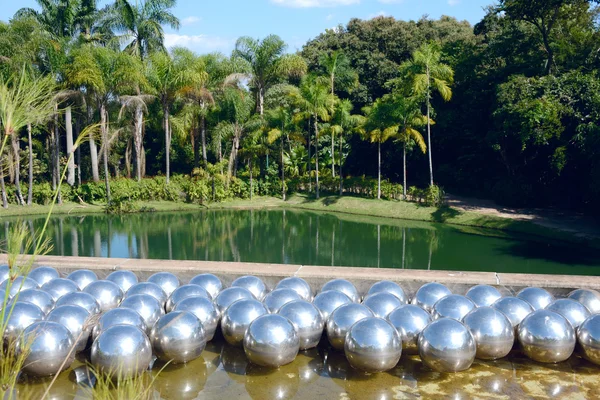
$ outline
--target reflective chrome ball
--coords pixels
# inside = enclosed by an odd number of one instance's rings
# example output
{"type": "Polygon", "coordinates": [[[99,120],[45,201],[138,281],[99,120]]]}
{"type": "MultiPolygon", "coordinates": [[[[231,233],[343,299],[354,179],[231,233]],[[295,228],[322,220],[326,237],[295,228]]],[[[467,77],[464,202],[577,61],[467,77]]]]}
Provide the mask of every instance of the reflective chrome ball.
{"type": "Polygon", "coordinates": [[[18,346],[20,351],[24,351],[24,346],[29,346],[28,353],[23,365],[23,372],[31,376],[42,377],[54,375],[61,371],[61,366],[63,366],[63,370],[68,368],[74,360],[74,353],[69,354],[73,345],[73,339],[71,333],[63,325],[50,321],[41,321],[31,325],[25,330],[18,346]]]}
{"type": "Polygon", "coordinates": [[[106,329],[97,337],[92,346],[91,351],[91,362],[94,367],[111,376],[115,379],[124,379],[139,375],[147,370],[152,358],[152,349],[151,344],[146,334],[136,327],[129,325],[116,325],[106,329]]]}
{"type": "Polygon", "coordinates": [[[113,282],[105,280],[98,280],[88,284],[83,291],[93,296],[100,306],[102,312],[105,312],[111,309],[118,307],[123,298],[123,292],[119,286],[113,282]]]}
{"type": "Polygon", "coordinates": [[[587,308],[582,304],[574,300],[570,299],[557,299],[547,306],[546,309],[557,313],[561,315],[566,318],[575,330],[588,318],[591,314],[587,308]]]}
{"type": "Polygon", "coordinates": [[[198,285],[192,284],[187,284],[180,287],[174,290],[167,300],[165,307],[168,312],[172,311],[177,304],[182,300],[189,297],[195,297],[199,296],[204,297],[210,299],[210,295],[207,290],[202,287],[198,285]]]}
{"type": "Polygon", "coordinates": [[[527,302],[519,298],[515,297],[503,297],[492,304],[492,307],[496,309],[506,315],[515,330],[524,318],[530,314],[534,311],[532,306],[527,302]]]}
{"type": "Polygon", "coordinates": [[[221,291],[214,300],[214,304],[221,317],[225,310],[233,303],[238,300],[243,299],[255,299],[252,293],[248,290],[244,288],[240,287],[230,287],[221,291]]]}
{"type": "Polygon", "coordinates": [[[372,317],[374,316],[373,312],[367,307],[361,304],[351,303],[352,304],[343,305],[334,310],[327,322],[326,328],[328,340],[334,348],[341,351],[343,350],[347,332],[349,331],[353,324],[365,318],[372,317]]]}
{"type": "Polygon", "coordinates": [[[0,264],[0,283],[1,285],[4,281],[8,279],[10,270],[8,265],[6,264],[0,264]]]}
{"type": "MultiPolygon", "coordinates": [[[[55,302],[51,295],[44,291],[40,289],[26,289],[28,290],[21,291],[15,299],[19,302],[26,302],[34,304],[38,306],[46,316],[55,306],[55,302]]],[[[0,300],[0,306],[4,299],[3,296],[0,300]]]]}
{"type": "Polygon", "coordinates": [[[171,273],[167,272],[158,272],[149,277],[146,281],[156,284],[161,287],[161,288],[165,293],[167,297],[170,296],[173,291],[181,285],[180,281],[178,277],[171,273]]]}
{"type": "Polygon", "coordinates": [[[100,306],[94,297],[88,293],[82,292],[73,292],[63,296],[56,302],[56,306],[71,305],[76,305],[82,307],[88,311],[91,316],[98,314],[101,312],[100,306]]]}
{"type": "Polygon", "coordinates": [[[38,283],[34,280],[27,277],[17,276],[12,282],[8,279],[3,282],[0,286],[0,290],[4,289],[4,290],[8,289],[11,297],[13,297],[20,291],[31,289],[38,289],[39,287],[38,283]]]}
{"type": "Polygon", "coordinates": [[[35,304],[17,301],[12,307],[12,312],[5,312],[2,324],[4,328],[4,338],[10,341],[15,341],[22,334],[25,329],[34,323],[44,320],[45,316],[42,310],[35,304]]]}
{"type": "Polygon", "coordinates": [[[254,299],[241,299],[231,304],[224,312],[221,321],[221,330],[226,341],[233,346],[241,346],[248,326],[257,318],[268,313],[268,311],[264,305],[259,301],[254,299]]]}
{"type": "Polygon", "coordinates": [[[107,311],[101,316],[93,329],[92,335],[93,339],[96,339],[100,333],[113,326],[120,325],[130,325],[136,327],[142,331],[147,332],[149,331],[144,320],[137,311],[127,308],[116,308],[107,311]]]}
{"type": "Polygon", "coordinates": [[[120,306],[122,308],[128,308],[137,312],[143,319],[148,329],[151,329],[159,318],[165,315],[164,309],[160,303],[152,296],[144,294],[137,295],[134,295],[123,300],[120,306]]]}
{"type": "Polygon", "coordinates": [[[189,312],[183,311],[174,311],[161,317],[156,323],[151,331],[150,338],[154,352],[159,359],[165,362],[171,362],[175,364],[185,363],[199,357],[206,345],[207,340],[205,332],[201,322],[196,316],[189,312]]]}
{"type": "Polygon", "coordinates": [[[568,294],[568,298],[575,300],[579,302],[585,306],[592,314],[596,314],[600,313],[600,292],[590,289],[577,289],[568,294]]]}
{"type": "Polygon", "coordinates": [[[403,351],[404,353],[413,355],[418,354],[418,338],[423,329],[432,321],[431,315],[419,306],[407,304],[399,307],[394,310],[387,316],[387,320],[396,328],[401,338],[403,351]]]}
{"type": "Polygon", "coordinates": [[[213,338],[220,319],[219,313],[210,299],[200,296],[192,296],[184,299],[177,303],[174,309],[176,311],[187,311],[192,313],[199,319],[203,326],[206,334],[207,341],[211,341],[213,338]]]}
{"type": "Polygon", "coordinates": [[[198,285],[202,287],[207,290],[210,295],[211,299],[215,299],[219,293],[223,290],[223,286],[221,280],[216,276],[212,274],[208,273],[203,273],[205,274],[200,274],[191,279],[189,283],[198,285]]]}
{"type": "Polygon", "coordinates": [[[375,283],[371,286],[367,294],[367,298],[370,295],[383,292],[391,294],[395,296],[404,304],[408,304],[408,298],[405,293],[401,286],[395,282],[387,280],[383,280],[375,283]]]}
{"type": "Polygon", "coordinates": [[[269,291],[263,281],[259,278],[255,276],[243,276],[236,279],[232,282],[231,287],[240,287],[248,289],[254,296],[257,300],[261,301],[269,291]]]}
{"type": "Polygon", "coordinates": [[[345,294],[339,291],[334,290],[330,290],[321,292],[314,297],[313,303],[320,311],[324,321],[326,323],[329,317],[334,310],[340,306],[343,305],[352,303],[352,300],[345,294]]]}
{"type": "Polygon", "coordinates": [[[460,321],[472,310],[475,308],[475,304],[465,296],[453,294],[444,297],[435,303],[432,314],[434,320],[442,318],[451,318],[460,321]]]}
{"type": "Polygon", "coordinates": [[[553,301],[554,301],[554,297],[549,292],[544,289],[535,287],[527,287],[518,292],[517,297],[528,302],[532,306],[534,310],[538,310],[543,309],[553,301]]]}
{"type": "Polygon", "coordinates": [[[496,301],[501,298],[502,298],[502,294],[495,287],[487,285],[477,285],[472,287],[467,291],[465,296],[471,300],[477,307],[490,306],[496,301]]]}
{"type": "Polygon", "coordinates": [[[595,314],[582,323],[577,330],[577,336],[580,347],[581,345],[582,354],[586,359],[595,364],[600,365],[600,314],[595,314]]]}
{"type": "Polygon", "coordinates": [[[398,333],[394,327],[385,319],[374,317],[368,317],[354,324],[347,333],[344,349],[349,363],[354,368],[368,372],[382,372],[394,368],[400,359],[402,351],[402,342],[398,333]]]}
{"type": "Polygon", "coordinates": [[[322,286],[321,292],[332,290],[336,290],[341,292],[347,295],[353,302],[358,303],[360,300],[360,296],[356,288],[350,281],[343,279],[335,279],[329,281],[322,286]]]}
{"type": "Polygon", "coordinates": [[[294,326],[298,335],[299,340],[300,350],[306,350],[317,346],[322,336],[324,329],[324,321],[318,308],[311,303],[305,300],[296,300],[285,304],[279,309],[278,314],[288,319],[294,326]]]}
{"type": "Polygon", "coordinates": [[[433,307],[438,300],[453,293],[445,286],[439,283],[435,282],[431,282],[423,285],[418,290],[412,300],[412,304],[418,305],[427,311],[432,313],[433,307]]]}
{"type": "Polygon", "coordinates": [[[164,290],[156,284],[151,282],[142,282],[132,285],[123,297],[126,298],[139,294],[145,294],[149,295],[153,297],[164,307],[168,297],[164,290]]]}
{"type": "Polygon", "coordinates": [[[475,339],[476,345],[476,357],[485,360],[494,360],[507,356],[513,347],[515,338],[514,331],[512,324],[506,316],[501,312],[489,306],[483,306],[473,310],[465,316],[463,323],[468,327],[475,339]]]}
{"type": "Polygon", "coordinates": [[[90,283],[97,281],[98,279],[97,275],[93,271],[84,269],[85,270],[78,270],[70,273],[67,277],[67,279],[72,280],[79,288],[82,292],[90,283]]]}
{"type": "Polygon", "coordinates": [[[312,287],[304,279],[297,277],[289,277],[283,279],[277,284],[275,289],[285,288],[295,290],[301,297],[301,298],[307,301],[312,301],[313,297],[312,287]]]}
{"type": "Polygon", "coordinates": [[[75,351],[78,353],[86,349],[92,328],[88,323],[90,316],[89,312],[82,307],[75,305],[66,305],[62,306],[58,306],[48,314],[46,320],[58,323],[68,329],[76,346],[75,351]]]}
{"type": "Polygon", "coordinates": [[[51,267],[47,266],[41,266],[31,270],[27,276],[35,281],[41,286],[48,282],[52,280],[60,277],[60,276],[57,270],[51,267]]]}
{"type": "Polygon", "coordinates": [[[75,292],[79,291],[79,287],[72,281],[68,279],[62,278],[56,278],[44,284],[41,288],[43,290],[50,294],[53,298],[56,301],[66,294],[75,292]]]}
{"type": "Polygon", "coordinates": [[[404,304],[399,298],[394,295],[390,293],[384,292],[379,292],[368,296],[363,300],[363,304],[369,308],[373,312],[376,317],[383,318],[385,319],[391,311],[404,304]]]}
{"type": "Polygon", "coordinates": [[[468,328],[459,321],[449,318],[441,318],[428,325],[421,333],[418,340],[419,355],[426,366],[438,372],[458,372],[468,369],[472,364],[476,355],[476,345],[475,340],[468,328]]]}
{"type": "Polygon", "coordinates": [[[259,317],[252,322],[248,328],[244,337],[243,346],[247,357],[253,363],[262,366],[276,368],[289,363],[293,362],[299,350],[299,339],[293,324],[285,317],[275,314],[268,314],[259,317]]]}
{"type": "Polygon", "coordinates": [[[125,270],[119,270],[113,272],[106,277],[106,280],[110,281],[118,285],[125,294],[128,291],[130,287],[138,283],[138,278],[133,272],[125,270]]]}
{"type": "Polygon", "coordinates": [[[263,300],[264,305],[265,305],[270,313],[275,313],[285,304],[295,300],[300,300],[301,296],[295,291],[291,289],[282,288],[280,289],[276,289],[265,296],[263,300]]]}
{"type": "Polygon", "coordinates": [[[576,341],[575,331],[569,322],[562,316],[552,311],[542,309],[535,311],[523,319],[518,329],[518,338],[524,352],[527,356],[535,361],[546,363],[555,363],[567,360],[573,352],[575,347],[576,341]]]}

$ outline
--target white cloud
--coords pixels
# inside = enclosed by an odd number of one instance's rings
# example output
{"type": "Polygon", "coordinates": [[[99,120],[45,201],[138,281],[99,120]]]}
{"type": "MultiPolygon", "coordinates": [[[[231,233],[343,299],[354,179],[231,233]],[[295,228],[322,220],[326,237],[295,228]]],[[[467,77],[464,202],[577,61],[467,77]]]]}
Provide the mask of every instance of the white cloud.
{"type": "Polygon", "coordinates": [[[461,1],[459,0],[448,0],[448,4],[451,6],[454,6],[460,4],[461,1]]]}
{"type": "Polygon", "coordinates": [[[404,0],[378,0],[379,3],[386,4],[399,4],[404,2],[404,0]]]}
{"type": "Polygon", "coordinates": [[[207,53],[219,51],[225,54],[231,53],[235,45],[235,39],[231,39],[222,37],[205,35],[182,35],[169,33],[165,33],[165,48],[180,47],[185,47],[198,53],[207,53]]]}
{"type": "Polygon", "coordinates": [[[194,24],[200,21],[201,20],[199,17],[195,16],[190,16],[181,20],[181,24],[185,26],[194,24]]]}
{"type": "Polygon", "coordinates": [[[334,17],[334,15],[332,14],[330,14],[326,16],[326,20],[329,21],[333,19],[334,17]]]}
{"type": "Polygon", "coordinates": [[[385,11],[379,11],[379,12],[374,14],[370,14],[367,18],[367,19],[371,19],[379,17],[386,17],[390,15],[385,11]]]}
{"type": "Polygon", "coordinates": [[[361,0],[271,0],[271,2],[278,5],[287,7],[300,8],[325,7],[348,6],[348,5],[359,4],[361,0]]]}

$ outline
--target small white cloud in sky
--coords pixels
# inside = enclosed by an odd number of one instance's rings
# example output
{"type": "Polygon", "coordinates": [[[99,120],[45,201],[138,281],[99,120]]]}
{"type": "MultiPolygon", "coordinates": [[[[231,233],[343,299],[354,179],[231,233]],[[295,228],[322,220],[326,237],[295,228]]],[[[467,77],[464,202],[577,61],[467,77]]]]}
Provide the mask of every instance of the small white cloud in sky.
{"type": "Polygon", "coordinates": [[[333,19],[334,17],[334,15],[332,14],[330,14],[326,16],[326,20],[329,21],[333,19]]]}
{"type": "Polygon", "coordinates": [[[359,4],[361,0],[271,0],[272,3],[282,6],[298,8],[326,7],[346,6],[348,5],[359,4]]]}
{"type": "Polygon", "coordinates": [[[169,33],[165,33],[165,47],[169,49],[173,47],[185,47],[200,54],[218,51],[228,55],[233,49],[235,45],[235,39],[231,39],[222,37],[205,35],[184,35],[169,33]]]}
{"type": "Polygon", "coordinates": [[[448,4],[451,6],[453,6],[457,5],[462,1],[458,0],[448,0],[448,4]]]}
{"type": "Polygon", "coordinates": [[[194,24],[200,21],[201,20],[199,17],[195,16],[191,16],[184,18],[181,20],[181,24],[185,26],[194,24]]]}
{"type": "Polygon", "coordinates": [[[379,3],[388,4],[399,4],[404,2],[404,0],[378,0],[379,3]]]}

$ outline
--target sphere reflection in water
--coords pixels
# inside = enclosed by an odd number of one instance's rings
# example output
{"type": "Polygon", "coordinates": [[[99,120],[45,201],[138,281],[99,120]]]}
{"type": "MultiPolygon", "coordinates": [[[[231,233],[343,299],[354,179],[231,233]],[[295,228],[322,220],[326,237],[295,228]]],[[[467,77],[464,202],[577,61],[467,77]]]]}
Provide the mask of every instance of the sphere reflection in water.
{"type": "Polygon", "coordinates": [[[125,270],[118,270],[120,271],[115,271],[110,274],[106,277],[106,280],[110,281],[118,285],[125,294],[128,291],[130,287],[138,283],[138,278],[133,272],[125,270]]]}
{"type": "Polygon", "coordinates": [[[251,362],[260,366],[276,368],[289,363],[293,362],[299,350],[299,339],[295,329],[291,322],[285,317],[275,314],[269,314],[258,317],[251,323],[246,332],[243,343],[244,348],[246,355],[251,362]]]}
{"type": "Polygon", "coordinates": [[[56,302],[63,296],[67,294],[79,291],[78,287],[73,281],[63,278],[57,278],[48,282],[41,287],[41,290],[43,290],[50,294],[54,299],[56,302]]]}
{"type": "Polygon", "coordinates": [[[255,299],[255,298],[250,291],[244,288],[238,287],[231,287],[221,291],[217,296],[214,301],[215,306],[220,315],[222,316],[225,310],[233,303],[238,300],[243,299],[255,299]]]}
{"type": "Polygon", "coordinates": [[[433,307],[438,300],[453,293],[445,286],[439,283],[435,282],[431,282],[423,285],[417,291],[414,298],[412,299],[412,303],[421,307],[430,313],[433,309],[433,307]]]}
{"type": "Polygon", "coordinates": [[[472,334],[467,327],[460,322],[456,320],[448,318],[441,318],[428,325],[421,333],[418,340],[419,354],[424,364],[435,371],[440,372],[457,372],[469,369],[475,359],[476,351],[476,344],[472,334]]]}
{"type": "Polygon", "coordinates": [[[28,354],[23,365],[23,372],[29,375],[41,377],[54,375],[62,370],[60,369],[64,362],[63,370],[69,367],[74,359],[74,355],[69,353],[73,344],[73,339],[71,333],[62,325],[54,322],[46,321],[41,321],[33,324],[25,330],[21,339],[17,346],[20,351],[25,351],[24,346],[28,346],[28,354]]]}
{"type": "Polygon", "coordinates": [[[17,339],[23,332],[26,328],[35,323],[43,320],[45,316],[42,310],[36,305],[29,303],[17,301],[12,307],[12,313],[4,312],[4,321],[1,322],[4,329],[4,339],[11,341],[17,340],[17,339]]]}
{"type": "Polygon", "coordinates": [[[8,279],[3,282],[0,286],[0,290],[4,289],[4,290],[8,289],[11,297],[14,297],[18,292],[23,291],[29,289],[38,289],[39,287],[38,283],[34,280],[27,277],[17,276],[12,282],[8,279]]]}
{"type": "Polygon", "coordinates": [[[141,294],[139,295],[134,295],[123,300],[120,306],[122,308],[128,308],[137,312],[143,319],[148,329],[151,329],[159,318],[165,314],[162,305],[153,297],[149,295],[141,294]]]}
{"type": "Polygon", "coordinates": [[[402,343],[399,335],[395,328],[387,321],[381,318],[370,317],[361,320],[353,325],[348,332],[345,342],[345,353],[351,366],[354,368],[368,372],[381,372],[393,369],[400,359],[402,350],[402,343]]]}
{"type": "Polygon", "coordinates": [[[169,272],[159,272],[154,274],[147,279],[148,282],[153,283],[159,286],[165,293],[167,297],[170,296],[173,291],[180,286],[180,281],[178,277],[173,274],[169,272]]]}
{"type": "Polygon", "coordinates": [[[291,289],[297,292],[301,297],[303,299],[310,302],[313,298],[313,294],[311,286],[304,279],[297,277],[289,277],[285,278],[278,282],[275,289],[286,288],[291,289]]]}
{"type": "Polygon", "coordinates": [[[517,297],[523,300],[528,302],[532,306],[534,310],[538,310],[543,309],[547,306],[554,301],[554,297],[549,292],[544,289],[536,287],[528,287],[521,290],[517,295],[517,297]]]}
{"type": "Polygon", "coordinates": [[[294,399],[300,387],[300,379],[297,365],[295,362],[280,367],[274,371],[272,368],[250,364],[246,370],[246,376],[245,387],[246,391],[251,398],[255,400],[275,399],[279,400],[294,399]]]}
{"type": "Polygon", "coordinates": [[[329,281],[322,286],[321,293],[330,290],[336,290],[341,292],[347,295],[352,301],[356,303],[360,301],[360,296],[356,288],[350,281],[343,279],[335,279],[329,281]]]}
{"type": "Polygon", "coordinates": [[[99,319],[92,333],[93,339],[96,339],[99,334],[112,326],[121,325],[130,325],[136,327],[145,333],[149,330],[145,324],[144,320],[138,312],[128,308],[117,308],[105,312],[99,319]]]}
{"type": "Polygon", "coordinates": [[[243,342],[245,333],[251,323],[257,318],[262,315],[268,314],[268,310],[266,308],[260,301],[253,299],[242,299],[235,302],[228,307],[223,314],[221,321],[221,329],[224,337],[228,343],[234,346],[241,346],[243,342]]]}
{"type": "Polygon", "coordinates": [[[592,363],[600,365],[600,314],[597,314],[590,317],[579,326],[577,333],[578,341],[582,349],[583,356],[592,363]]]}
{"type": "Polygon", "coordinates": [[[213,339],[220,317],[212,301],[206,297],[198,296],[186,298],[178,302],[173,311],[188,311],[195,315],[201,322],[205,330],[207,341],[209,341],[213,339]]]}
{"type": "Polygon", "coordinates": [[[387,280],[383,280],[375,283],[371,286],[367,294],[367,296],[378,293],[389,293],[395,296],[404,304],[408,304],[408,298],[400,285],[392,281],[387,280]]]}
{"type": "Polygon", "coordinates": [[[432,320],[431,315],[419,306],[413,305],[404,305],[399,307],[390,313],[387,318],[390,323],[397,329],[402,341],[403,353],[413,355],[418,354],[418,337],[421,332],[432,320]]]}
{"type": "Polygon", "coordinates": [[[223,290],[223,286],[221,281],[218,277],[214,275],[209,273],[200,274],[191,279],[189,283],[198,285],[204,288],[210,295],[211,299],[215,299],[219,293],[223,290]]]}
{"type": "Polygon", "coordinates": [[[476,358],[487,360],[493,360],[507,356],[513,347],[515,338],[514,335],[514,329],[511,323],[503,313],[491,307],[485,306],[473,310],[465,316],[463,323],[468,327],[475,339],[477,348],[476,353],[476,358]]]}
{"type": "Polygon", "coordinates": [[[31,270],[27,276],[35,281],[41,286],[48,282],[52,280],[60,277],[60,276],[57,270],[51,267],[47,266],[41,266],[31,270]]]}
{"type": "Polygon", "coordinates": [[[320,311],[310,302],[303,300],[296,300],[286,304],[279,309],[278,314],[283,316],[292,322],[296,329],[300,343],[300,350],[306,350],[317,346],[322,336],[324,328],[324,323],[320,311]]]}
{"type": "Polygon", "coordinates": [[[442,318],[451,318],[460,321],[472,310],[475,308],[475,304],[471,300],[464,296],[453,294],[442,298],[435,303],[432,314],[434,320],[442,318]]]}
{"type": "Polygon", "coordinates": [[[200,394],[204,387],[208,377],[208,373],[205,360],[202,356],[185,364],[170,364],[163,367],[161,366],[154,368],[154,388],[160,395],[160,399],[171,400],[190,400],[200,398],[200,394]]]}
{"type": "Polygon", "coordinates": [[[314,297],[313,303],[320,311],[324,321],[326,323],[329,317],[334,310],[343,305],[352,303],[352,300],[345,294],[339,291],[334,290],[330,290],[321,292],[314,297]]]}
{"type": "Polygon", "coordinates": [[[79,288],[82,292],[89,284],[98,280],[97,274],[90,270],[78,270],[70,273],[67,277],[67,279],[72,280],[79,288]]]}
{"type": "Polygon", "coordinates": [[[292,301],[301,299],[301,297],[295,290],[284,288],[276,289],[265,296],[263,302],[266,307],[270,313],[276,313],[284,305],[292,301]]]}
{"type": "Polygon", "coordinates": [[[268,289],[264,283],[261,279],[255,276],[243,276],[236,279],[232,282],[231,287],[241,287],[246,289],[250,291],[257,300],[262,301],[262,300],[268,292],[268,289]]]}
{"type": "Polygon", "coordinates": [[[501,298],[502,298],[502,294],[495,287],[487,285],[477,285],[470,288],[467,292],[465,296],[471,300],[477,307],[490,306],[496,301],[501,298]]]}
{"type": "Polygon", "coordinates": [[[189,297],[193,297],[200,296],[210,298],[210,295],[207,290],[202,287],[198,285],[192,284],[188,284],[179,287],[172,292],[168,299],[166,303],[166,311],[168,312],[172,311],[177,304],[182,300],[189,297]]]}
{"type": "Polygon", "coordinates": [[[374,316],[373,312],[368,308],[361,304],[352,303],[338,307],[331,315],[327,323],[326,329],[329,342],[336,349],[342,351],[344,350],[344,345],[347,333],[355,323],[365,318],[374,316]]]}
{"type": "Polygon", "coordinates": [[[515,330],[524,318],[530,314],[534,311],[532,306],[527,302],[519,298],[515,297],[503,297],[492,304],[492,307],[503,313],[508,318],[512,325],[515,330]]]}
{"type": "Polygon", "coordinates": [[[81,352],[86,348],[91,331],[91,327],[87,325],[90,316],[89,312],[82,307],[75,305],[64,305],[56,308],[49,313],[46,320],[58,323],[68,329],[71,334],[76,347],[75,348],[75,352],[81,352]]]}
{"type": "Polygon", "coordinates": [[[574,329],[576,329],[591,315],[588,309],[582,304],[574,300],[570,299],[558,299],[553,302],[546,307],[546,309],[557,313],[561,315],[567,319],[574,329]]]}
{"type": "Polygon", "coordinates": [[[223,369],[227,372],[229,378],[237,382],[244,383],[245,381],[245,374],[247,369],[250,364],[244,350],[241,348],[228,345],[226,343],[222,346],[221,351],[220,358],[223,369]]]}
{"type": "Polygon", "coordinates": [[[585,306],[592,314],[596,314],[600,313],[600,292],[590,289],[578,289],[569,293],[568,298],[575,300],[579,302],[585,306]]]}
{"type": "Polygon", "coordinates": [[[82,292],[74,292],[65,295],[60,298],[56,303],[57,307],[65,305],[76,305],[82,307],[88,311],[92,316],[101,313],[100,307],[98,303],[94,297],[88,293],[82,292]]]}
{"type": "Polygon", "coordinates": [[[555,363],[567,360],[573,352],[575,347],[576,341],[575,331],[569,322],[561,315],[548,310],[536,310],[525,318],[518,327],[518,338],[524,352],[527,356],[535,361],[546,363],[555,363]]]}
{"type": "MultiPolygon", "coordinates": [[[[37,305],[41,309],[44,314],[46,314],[52,310],[55,306],[55,302],[51,295],[44,291],[40,289],[26,289],[28,290],[21,291],[17,297],[17,301],[31,303],[37,305]]],[[[0,297],[0,305],[1,305],[5,297],[0,297]]]]}
{"type": "Polygon", "coordinates": [[[115,325],[105,330],[97,337],[92,346],[91,351],[91,362],[94,367],[115,378],[127,378],[138,375],[147,370],[152,358],[152,349],[151,344],[146,334],[136,327],[129,325],[115,325]]]}
{"type": "Polygon", "coordinates": [[[194,315],[186,311],[173,311],[159,319],[151,330],[150,338],[154,352],[161,361],[175,363],[173,364],[185,363],[191,360],[198,358],[204,349],[206,344],[206,335],[203,327],[199,319],[194,315]]]}
{"type": "Polygon", "coordinates": [[[363,304],[369,308],[373,312],[375,316],[381,318],[385,318],[395,309],[403,304],[401,300],[394,295],[390,293],[384,292],[379,293],[371,294],[364,299],[363,304]]]}
{"type": "Polygon", "coordinates": [[[122,300],[123,296],[123,292],[119,286],[113,282],[105,280],[98,280],[100,281],[95,281],[88,284],[83,291],[93,296],[100,306],[102,312],[105,312],[111,309],[118,307],[122,300]]]}
{"type": "Polygon", "coordinates": [[[124,298],[130,297],[134,295],[143,294],[149,295],[153,297],[164,307],[167,300],[167,295],[163,289],[158,285],[154,283],[150,282],[142,282],[132,285],[126,293],[125,292],[124,298]]]}

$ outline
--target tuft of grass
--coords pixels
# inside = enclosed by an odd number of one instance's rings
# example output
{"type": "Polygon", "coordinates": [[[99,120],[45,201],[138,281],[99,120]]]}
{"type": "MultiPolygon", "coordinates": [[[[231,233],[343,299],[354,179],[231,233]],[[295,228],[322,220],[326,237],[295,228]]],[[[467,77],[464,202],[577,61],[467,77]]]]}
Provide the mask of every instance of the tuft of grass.
{"type": "Polygon", "coordinates": [[[119,400],[123,399],[136,400],[149,400],[154,399],[154,383],[167,364],[153,376],[148,370],[139,375],[129,376],[124,376],[120,369],[116,371],[105,371],[97,369],[88,364],[88,381],[96,383],[92,387],[88,387],[85,391],[94,399],[103,400],[119,400]]]}

